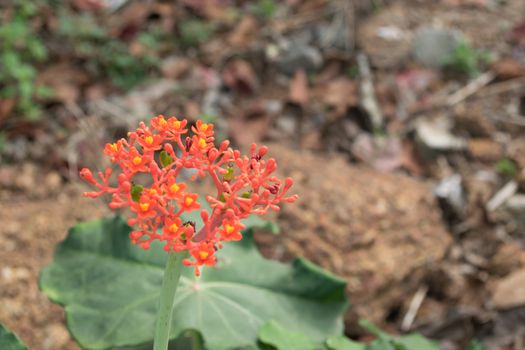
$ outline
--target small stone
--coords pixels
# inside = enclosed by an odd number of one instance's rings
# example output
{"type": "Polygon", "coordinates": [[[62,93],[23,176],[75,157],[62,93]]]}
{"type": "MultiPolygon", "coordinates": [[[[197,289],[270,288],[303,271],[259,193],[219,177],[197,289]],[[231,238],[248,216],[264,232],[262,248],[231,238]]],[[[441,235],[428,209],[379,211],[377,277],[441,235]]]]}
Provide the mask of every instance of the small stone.
{"type": "Polygon", "coordinates": [[[448,58],[453,54],[459,43],[458,35],[449,31],[441,30],[433,28],[421,28],[415,35],[412,45],[412,55],[417,62],[429,68],[438,68],[443,66],[448,58]]]}
{"type": "Polygon", "coordinates": [[[469,153],[472,157],[481,161],[486,161],[488,162],[500,160],[503,156],[503,147],[498,143],[491,139],[487,138],[477,138],[469,141],[468,146],[469,153]]]}
{"type": "Polygon", "coordinates": [[[506,200],[502,209],[518,227],[518,230],[523,231],[525,230],[525,194],[515,194],[506,200]]]}
{"type": "Polygon", "coordinates": [[[48,191],[54,193],[58,191],[61,188],[62,184],[62,179],[60,175],[56,172],[49,172],[45,177],[44,181],[44,185],[48,191]]]}
{"type": "Polygon", "coordinates": [[[282,53],[277,62],[279,69],[284,73],[290,75],[294,74],[296,70],[301,68],[307,71],[312,71],[322,66],[323,60],[322,56],[319,50],[312,46],[292,42],[288,48],[282,53]]]}
{"type": "Polygon", "coordinates": [[[429,158],[433,156],[435,152],[452,151],[464,150],[467,146],[467,141],[464,139],[454,135],[451,131],[452,127],[451,122],[446,118],[441,117],[439,118],[420,119],[416,124],[416,140],[419,147],[420,154],[425,158],[429,158]]]}
{"type": "Polygon", "coordinates": [[[70,337],[68,332],[63,325],[57,323],[51,325],[47,327],[46,332],[47,336],[44,340],[42,345],[45,350],[49,350],[60,349],[64,347],[69,341],[70,337]]]}
{"type": "Polygon", "coordinates": [[[466,200],[463,188],[461,175],[455,174],[441,180],[434,190],[434,194],[438,199],[444,213],[453,221],[463,218],[466,206],[466,200]]]}

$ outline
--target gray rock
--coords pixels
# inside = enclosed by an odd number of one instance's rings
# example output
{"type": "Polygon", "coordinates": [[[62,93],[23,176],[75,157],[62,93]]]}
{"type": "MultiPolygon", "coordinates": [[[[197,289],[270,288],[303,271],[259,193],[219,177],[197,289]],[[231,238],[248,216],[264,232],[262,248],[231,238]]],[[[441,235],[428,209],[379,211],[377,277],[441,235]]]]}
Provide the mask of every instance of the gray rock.
{"type": "Polygon", "coordinates": [[[424,66],[432,68],[440,68],[445,64],[447,59],[451,56],[458,45],[460,41],[459,35],[449,31],[431,28],[423,28],[416,33],[412,44],[412,54],[415,60],[424,66]]]}
{"type": "Polygon", "coordinates": [[[451,133],[452,126],[451,121],[447,118],[440,117],[442,118],[431,118],[418,120],[415,126],[416,134],[416,139],[421,155],[426,156],[431,156],[431,153],[447,151],[453,151],[462,150],[467,147],[467,141],[464,139],[451,133]]]}
{"type": "Polygon", "coordinates": [[[323,62],[323,58],[320,51],[314,47],[306,44],[295,42],[290,42],[287,48],[283,49],[277,59],[277,64],[280,70],[284,73],[290,75],[294,74],[296,70],[301,68],[307,71],[312,71],[322,66],[323,62]]]}
{"type": "Polygon", "coordinates": [[[434,194],[438,199],[444,213],[452,220],[463,218],[466,206],[466,200],[462,184],[462,177],[458,174],[454,174],[441,180],[439,184],[434,189],[434,194]]]}

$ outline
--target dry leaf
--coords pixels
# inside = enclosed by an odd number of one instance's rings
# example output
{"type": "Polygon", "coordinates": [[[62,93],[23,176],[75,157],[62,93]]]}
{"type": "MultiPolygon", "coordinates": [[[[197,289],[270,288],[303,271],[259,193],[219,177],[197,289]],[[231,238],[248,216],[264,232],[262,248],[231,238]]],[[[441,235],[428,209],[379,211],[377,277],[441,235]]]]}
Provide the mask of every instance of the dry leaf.
{"type": "Polygon", "coordinates": [[[162,64],[161,68],[163,75],[167,78],[176,80],[184,76],[190,69],[192,64],[191,60],[183,57],[174,57],[165,60],[162,64]]]}
{"type": "Polygon", "coordinates": [[[270,126],[271,126],[272,118],[270,114],[266,109],[262,102],[253,105],[247,110],[245,111],[243,116],[241,117],[231,119],[229,126],[229,131],[231,136],[239,146],[248,146],[255,141],[257,143],[264,138],[270,126]]]}
{"type": "Polygon", "coordinates": [[[258,89],[259,85],[257,77],[254,71],[248,62],[237,58],[227,63],[222,73],[222,77],[224,84],[233,90],[238,91],[242,93],[253,93],[258,89]]]}
{"type": "Polygon", "coordinates": [[[358,89],[356,84],[354,81],[344,78],[340,78],[328,84],[323,93],[325,104],[332,108],[334,112],[334,117],[340,117],[344,115],[349,107],[357,106],[359,100],[358,97],[358,89]]]}
{"type": "Polygon", "coordinates": [[[236,48],[244,48],[250,45],[253,41],[254,37],[257,33],[259,27],[256,17],[249,15],[245,15],[232,32],[227,40],[230,45],[236,48]]]}
{"type": "Polygon", "coordinates": [[[80,68],[68,62],[61,62],[50,66],[49,66],[42,71],[37,80],[37,84],[49,87],[53,90],[53,94],[52,99],[67,104],[74,103],[80,96],[82,87],[90,82],[90,79],[88,74],[80,68]]]}
{"type": "Polygon", "coordinates": [[[9,116],[12,111],[13,111],[16,104],[16,99],[12,98],[3,98],[1,99],[0,100],[0,123],[9,116]]]}
{"type": "Polygon", "coordinates": [[[304,107],[308,102],[309,98],[309,94],[308,83],[306,75],[303,69],[301,69],[296,71],[294,77],[290,82],[289,89],[289,100],[294,103],[295,103],[304,107]]]}
{"type": "Polygon", "coordinates": [[[508,79],[517,78],[525,76],[525,67],[520,63],[514,59],[510,58],[504,58],[493,64],[492,68],[500,79],[508,79]]]}

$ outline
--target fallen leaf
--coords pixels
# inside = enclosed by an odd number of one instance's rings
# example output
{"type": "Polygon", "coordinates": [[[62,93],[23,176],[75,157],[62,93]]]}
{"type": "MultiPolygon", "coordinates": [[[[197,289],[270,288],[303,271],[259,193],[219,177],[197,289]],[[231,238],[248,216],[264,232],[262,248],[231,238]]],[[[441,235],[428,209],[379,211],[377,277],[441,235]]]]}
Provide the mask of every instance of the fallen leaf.
{"type": "Polygon", "coordinates": [[[412,174],[412,175],[419,176],[423,175],[424,171],[423,166],[422,166],[418,156],[413,142],[409,140],[405,139],[402,143],[402,150],[401,161],[402,167],[412,174]]]}
{"type": "Polygon", "coordinates": [[[509,34],[511,40],[523,46],[525,45],[525,21],[522,21],[515,25],[511,30],[509,34]]]}
{"type": "Polygon", "coordinates": [[[254,16],[250,15],[245,15],[241,20],[234,29],[229,36],[227,40],[229,44],[233,47],[238,48],[243,48],[247,47],[252,43],[254,38],[257,33],[259,26],[257,20],[254,16]]]}
{"type": "Polygon", "coordinates": [[[507,309],[523,305],[525,304],[525,268],[518,270],[499,281],[492,297],[492,304],[498,309],[507,309]]]}
{"type": "Polygon", "coordinates": [[[196,120],[201,114],[199,104],[193,101],[187,100],[184,106],[185,112],[184,116],[191,120],[196,120]]]}
{"type": "Polygon", "coordinates": [[[182,0],[184,5],[190,8],[201,16],[209,20],[218,21],[225,23],[229,23],[233,18],[230,14],[226,5],[226,2],[219,0],[182,0]]]}
{"type": "Polygon", "coordinates": [[[342,63],[338,61],[333,61],[329,63],[326,66],[317,77],[315,81],[315,82],[320,84],[329,82],[330,81],[335,79],[343,73],[341,73],[342,67],[342,63]]]}
{"type": "Polygon", "coordinates": [[[256,75],[250,64],[244,60],[237,58],[227,63],[222,73],[222,77],[224,84],[230,88],[230,89],[238,91],[242,93],[246,93],[250,94],[255,92],[259,88],[259,83],[256,75]]]}
{"type": "Polygon", "coordinates": [[[248,146],[253,142],[258,143],[264,138],[272,122],[272,117],[265,107],[263,101],[259,101],[261,102],[254,104],[247,110],[244,113],[241,117],[232,118],[229,124],[229,131],[231,136],[239,146],[248,146]]]}
{"type": "Polygon", "coordinates": [[[81,89],[90,82],[89,76],[85,71],[71,63],[67,62],[59,62],[59,63],[46,67],[40,74],[37,80],[37,84],[51,88],[53,92],[51,99],[67,104],[73,103],[80,97],[81,89]]]}
{"type": "Polygon", "coordinates": [[[359,100],[358,95],[358,89],[357,84],[353,81],[345,78],[341,78],[328,83],[322,92],[324,103],[333,109],[334,117],[340,117],[344,115],[349,107],[353,107],[357,106],[359,100]]]}
{"type": "Polygon", "coordinates": [[[192,63],[190,59],[183,57],[172,57],[167,59],[162,63],[161,70],[163,74],[166,78],[173,79],[175,80],[180,78],[188,72],[191,67],[192,63]]]}
{"type": "Polygon", "coordinates": [[[1,98],[0,101],[0,123],[10,115],[16,105],[16,99],[14,98],[1,98]]]}
{"type": "Polygon", "coordinates": [[[305,73],[303,69],[299,69],[301,70],[297,70],[293,78],[290,82],[289,89],[289,100],[294,103],[295,103],[304,107],[308,102],[309,98],[308,81],[305,73]]]}
{"type": "Polygon", "coordinates": [[[392,171],[402,166],[403,165],[401,141],[395,137],[379,138],[367,133],[360,133],[352,145],[352,153],[356,158],[378,170],[386,172],[392,171]]]}
{"type": "Polygon", "coordinates": [[[492,68],[500,79],[508,79],[517,78],[525,76],[525,66],[516,60],[511,58],[505,58],[500,60],[493,64],[492,68]]]}
{"type": "Polygon", "coordinates": [[[72,0],[72,6],[81,11],[93,11],[102,9],[106,7],[106,4],[104,0],[72,0]]]}

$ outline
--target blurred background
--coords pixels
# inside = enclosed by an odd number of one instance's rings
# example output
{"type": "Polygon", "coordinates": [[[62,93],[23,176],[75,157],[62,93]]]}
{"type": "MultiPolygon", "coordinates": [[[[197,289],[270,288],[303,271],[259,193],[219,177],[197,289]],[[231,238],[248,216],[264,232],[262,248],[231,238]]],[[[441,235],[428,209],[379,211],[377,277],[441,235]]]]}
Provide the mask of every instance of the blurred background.
{"type": "Polygon", "coordinates": [[[216,0],[144,1],[122,0],[0,0],[0,321],[19,334],[31,349],[79,349],[65,329],[63,311],[38,291],[38,272],[51,261],[54,245],[65,237],[68,228],[78,221],[96,218],[108,213],[101,202],[84,199],[77,175],[79,167],[103,168],[102,148],[105,143],[124,136],[129,129],[159,113],[215,123],[219,139],[230,138],[235,146],[244,148],[252,142],[268,143],[283,175],[295,177],[299,203],[285,207],[277,218],[283,233],[276,237],[260,231],[255,239],[266,257],[289,261],[300,254],[346,279],[351,306],[346,318],[346,334],[357,339],[363,335],[355,322],[365,317],[390,332],[418,331],[439,341],[443,349],[463,350],[472,339],[480,339],[488,349],[525,349],[525,1],[519,0],[216,0]]]}

